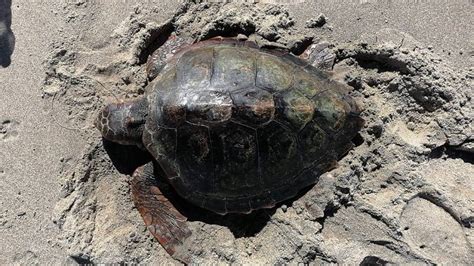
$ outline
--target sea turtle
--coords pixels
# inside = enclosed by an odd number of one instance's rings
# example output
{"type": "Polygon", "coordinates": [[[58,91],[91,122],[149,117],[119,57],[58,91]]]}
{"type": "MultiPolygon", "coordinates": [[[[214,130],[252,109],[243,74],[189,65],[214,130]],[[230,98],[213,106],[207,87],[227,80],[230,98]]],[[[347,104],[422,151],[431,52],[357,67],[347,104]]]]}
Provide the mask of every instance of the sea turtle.
{"type": "MultiPolygon", "coordinates": [[[[293,197],[302,189],[317,182],[319,175],[334,166],[336,161],[352,147],[351,141],[363,124],[358,106],[352,97],[347,95],[347,86],[332,80],[328,74],[313,67],[303,60],[283,51],[260,49],[252,42],[225,38],[205,41],[190,45],[177,52],[161,70],[156,78],[147,86],[144,96],[131,101],[108,104],[100,114],[95,124],[105,139],[125,145],[140,145],[152,155],[167,177],[167,181],[179,196],[195,205],[222,215],[229,213],[248,213],[257,209],[274,207],[276,203],[293,197]]],[[[153,163],[149,163],[134,172],[131,186],[133,199],[147,226],[168,253],[173,255],[191,234],[186,223],[186,219],[171,203],[155,183],[153,163]]],[[[151,60],[151,68],[158,63],[151,60]]]]}

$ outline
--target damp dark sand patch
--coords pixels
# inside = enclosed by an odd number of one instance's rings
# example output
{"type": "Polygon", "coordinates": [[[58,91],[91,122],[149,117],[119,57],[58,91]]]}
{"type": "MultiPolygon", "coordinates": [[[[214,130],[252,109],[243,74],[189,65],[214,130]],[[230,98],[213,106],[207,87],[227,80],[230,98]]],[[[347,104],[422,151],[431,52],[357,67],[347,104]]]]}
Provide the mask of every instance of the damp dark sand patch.
{"type": "MultiPolygon", "coordinates": [[[[185,4],[167,22],[159,23],[153,20],[156,10],[152,7],[137,7],[101,46],[85,49],[70,39],[54,44],[54,52],[46,65],[48,69],[43,88],[45,100],[62,102],[68,109],[69,116],[58,122],[68,127],[81,130],[89,136],[90,145],[84,148],[82,159],[67,163],[73,166],[60,175],[64,186],[63,199],[57,204],[54,221],[65,232],[58,244],[64,247],[74,261],[99,263],[108,262],[151,263],[171,260],[158,243],[149,235],[131,201],[128,187],[129,173],[119,167],[129,156],[135,158],[141,151],[132,149],[122,152],[116,147],[114,155],[107,154],[99,134],[92,126],[98,109],[115,97],[130,98],[142,94],[150,80],[145,70],[149,56],[157,56],[164,61],[182,45],[217,36],[236,36],[249,39],[266,48],[284,48],[299,54],[314,41],[314,48],[323,51],[324,65],[329,63],[334,77],[354,87],[352,93],[365,107],[363,114],[367,124],[355,141],[357,146],[339,162],[339,167],[323,175],[318,183],[299,197],[274,209],[249,216],[228,217],[208,216],[197,211],[190,224],[194,233],[189,250],[194,262],[251,263],[298,263],[325,262],[355,264],[374,259],[396,263],[433,263],[456,258],[461,263],[472,261],[472,257],[460,255],[452,250],[462,244],[463,250],[472,251],[472,238],[453,246],[446,245],[443,260],[416,244],[431,241],[416,225],[408,235],[403,233],[405,224],[413,224],[417,215],[424,217],[415,199],[422,198],[442,206],[435,211],[447,213],[445,231],[449,232],[451,224],[456,223],[456,234],[472,234],[472,211],[467,202],[458,200],[455,189],[446,189],[442,179],[424,175],[427,166],[439,162],[459,170],[456,187],[472,187],[472,163],[467,158],[473,154],[468,147],[473,140],[472,127],[472,73],[454,69],[427,48],[406,34],[388,29],[378,33],[377,44],[361,40],[349,44],[325,42],[297,27],[295,21],[284,8],[272,5],[218,4],[185,4]]],[[[84,7],[77,23],[87,23],[88,9],[84,7]]],[[[467,197],[474,198],[473,190],[465,190],[467,197]]],[[[311,62],[316,65],[322,65],[319,59],[311,62]]]]}

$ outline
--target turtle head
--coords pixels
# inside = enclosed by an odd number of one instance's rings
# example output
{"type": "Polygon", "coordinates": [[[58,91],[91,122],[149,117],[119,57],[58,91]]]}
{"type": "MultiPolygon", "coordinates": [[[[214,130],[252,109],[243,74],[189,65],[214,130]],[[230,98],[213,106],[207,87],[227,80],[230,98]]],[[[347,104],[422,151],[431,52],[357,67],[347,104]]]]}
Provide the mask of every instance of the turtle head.
{"type": "Polygon", "coordinates": [[[147,103],[145,97],[142,97],[135,100],[109,104],[103,108],[96,120],[95,125],[105,139],[124,145],[140,145],[142,142],[142,135],[147,114],[147,103]]]}

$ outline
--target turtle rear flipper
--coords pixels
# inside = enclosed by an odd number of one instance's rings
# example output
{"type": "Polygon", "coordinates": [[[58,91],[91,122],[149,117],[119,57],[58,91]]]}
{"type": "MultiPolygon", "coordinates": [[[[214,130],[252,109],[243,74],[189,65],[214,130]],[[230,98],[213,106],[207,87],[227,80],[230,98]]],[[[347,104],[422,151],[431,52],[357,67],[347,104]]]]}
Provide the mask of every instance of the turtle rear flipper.
{"type": "Polygon", "coordinates": [[[188,264],[188,258],[178,251],[184,246],[185,240],[191,236],[191,232],[186,223],[187,218],[178,211],[164,194],[159,186],[159,184],[155,178],[153,163],[150,162],[144,166],[140,167],[134,172],[131,184],[132,195],[135,205],[140,213],[147,227],[152,234],[171,256],[188,264]]]}

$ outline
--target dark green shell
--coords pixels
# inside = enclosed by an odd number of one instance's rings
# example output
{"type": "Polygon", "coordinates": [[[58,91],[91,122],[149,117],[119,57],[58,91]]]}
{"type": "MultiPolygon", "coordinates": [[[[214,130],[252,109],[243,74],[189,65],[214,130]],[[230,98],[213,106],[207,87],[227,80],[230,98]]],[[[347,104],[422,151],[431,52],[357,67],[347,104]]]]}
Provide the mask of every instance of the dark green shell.
{"type": "Polygon", "coordinates": [[[352,98],[348,96],[344,85],[333,81],[324,73],[287,54],[258,49],[246,42],[230,41],[208,41],[187,47],[174,56],[147,90],[149,110],[143,139],[145,146],[158,161],[167,175],[171,184],[182,197],[195,204],[218,213],[243,212],[274,206],[278,202],[295,196],[299,190],[317,181],[320,174],[329,169],[340,156],[350,148],[350,142],[362,125],[358,108],[352,98]]]}

